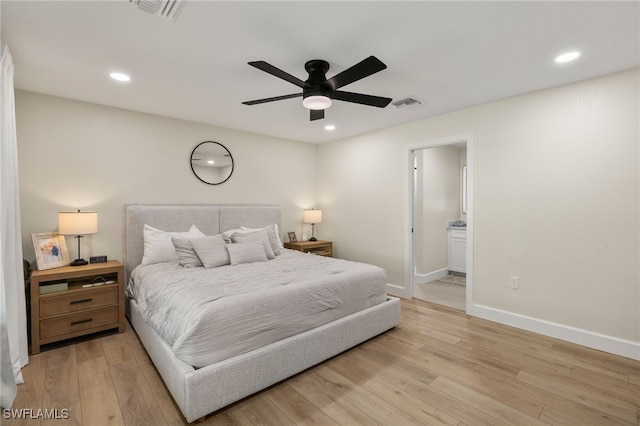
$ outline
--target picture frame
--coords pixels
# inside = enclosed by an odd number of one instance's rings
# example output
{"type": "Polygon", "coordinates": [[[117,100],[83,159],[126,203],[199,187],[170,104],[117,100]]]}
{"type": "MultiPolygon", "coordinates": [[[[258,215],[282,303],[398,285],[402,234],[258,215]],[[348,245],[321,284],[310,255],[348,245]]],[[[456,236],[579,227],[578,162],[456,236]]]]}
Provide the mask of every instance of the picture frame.
{"type": "Polygon", "coordinates": [[[44,233],[32,233],[31,235],[35,253],[38,271],[66,266],[70,265],[70,260],[66,244],[65,236],[52,232],[44,233]]]}
{"type": "Polygon", "coordinates": [[[289,240],[290,243],[294,243],[297,242],[297,239],[295,231],[291,231],[293,232],[288,232],[288,236],[289,240]]]}

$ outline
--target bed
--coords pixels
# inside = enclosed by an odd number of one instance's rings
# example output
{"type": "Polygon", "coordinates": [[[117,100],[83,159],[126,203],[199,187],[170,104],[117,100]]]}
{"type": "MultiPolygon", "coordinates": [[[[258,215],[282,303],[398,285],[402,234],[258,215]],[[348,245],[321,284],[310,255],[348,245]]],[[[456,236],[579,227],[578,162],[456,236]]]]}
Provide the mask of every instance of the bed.
{"type": "MultiPolygon", "coordinates": [[[[400,322],[400,304],[398,299],[384,295],[383,299],[375,302],[365,301],[354,311],[335,319],[325,316],[324,323],[301,332],[293,330],[292,334],[272,342],[251,347],[242,347],[237,351],[213,353],[206,361],[180,353],[149,321],[148,308],[141,299],[140,304],[133,296],[127,299],[127,316],[187,421],[191,422],[315,365],[339,353],[392,328],[400,322]]],[[[145,225],[167,231],[187,232],[194,225],[207,236],[242,227],[260,228],[274,224],[281,225],[281,209],[276,206],[219,206],[131,205],[126,207],[125,242],[125,265],[127,282],[142,261],[144,248],[143,231],[145,225]]],[[[292,254],[283,249],[284,254],[276,261],[269,261],[274,265],[290,263],[304,263],[305,259],[292,256],[312,256],[298,253],[292,254]]],[[[341,263],[326,263],[331,268],[341,268],[341,263]]],[[[361,269],[354,276],[366,274],[367,269],[361,269]]],[[[162,264],[155,273],[164,274],[162,264]]],[[[316,285],[309,279],[308,287],[316,285]]],[[[273,304],[279,299],[273,296],[273,304]]]]}

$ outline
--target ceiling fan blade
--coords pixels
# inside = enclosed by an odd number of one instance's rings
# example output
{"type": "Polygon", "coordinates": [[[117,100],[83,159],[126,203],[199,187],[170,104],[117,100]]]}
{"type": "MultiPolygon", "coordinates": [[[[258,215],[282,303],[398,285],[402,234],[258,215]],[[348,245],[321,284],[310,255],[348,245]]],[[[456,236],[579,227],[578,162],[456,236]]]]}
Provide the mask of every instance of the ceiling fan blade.
{"type": "Polygon", "coordinates": [[[276,101],[294,98],[296,97],[300,97],[304,94],[300,93],[296,93],[298,94],[293,94],[273,97],[256,100],[250,101],[242,102],[242,104],[249,105],[254,105],[259,104],[276,101]]]}
{"type": "Polygon", "coordinates": [[[386,107],[392,100],[391,98],[382,97],[370,95],[349,92],[341,91],[335,91],[332,96],[334,100],[338,100],[355,103],[377,107],[382,108],[386,107]]]}
{"type": "Polygon", "coordinates": [[[332,86],[334,90],[352,83],[373,74],[383,70],[387,68],[386,65],[374,56],[370,56],[357,64],[347,69],[327,80],[332,86]]]}
{"type": "Polygon", "coordinates": [[[324,110],[310,110],[310,121],[316,121],[314,120],[324,119],[324,110]]]}
{"type": "Polygon", "coordinates": [[[307,85],[305,82],[287,73],[264,61],[255,61],[253,62],[248,62],[248,64],[272,75],[289,82],[299,87],[303,88],[307,85]]]}

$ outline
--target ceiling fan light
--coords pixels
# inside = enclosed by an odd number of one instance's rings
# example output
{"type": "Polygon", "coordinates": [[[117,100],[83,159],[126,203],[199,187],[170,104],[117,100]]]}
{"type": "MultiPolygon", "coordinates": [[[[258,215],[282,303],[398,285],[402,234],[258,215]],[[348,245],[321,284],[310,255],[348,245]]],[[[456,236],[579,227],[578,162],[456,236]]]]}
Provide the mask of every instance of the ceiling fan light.
{"type": "Polygon", "coordinates": [[[332,101],[329,97],[323,96],[313,95],[315,96],[309,96],[303,99],[303,106],[308,109],[313,110],[323,110],[328,108],[332,105],[332,101]]]}

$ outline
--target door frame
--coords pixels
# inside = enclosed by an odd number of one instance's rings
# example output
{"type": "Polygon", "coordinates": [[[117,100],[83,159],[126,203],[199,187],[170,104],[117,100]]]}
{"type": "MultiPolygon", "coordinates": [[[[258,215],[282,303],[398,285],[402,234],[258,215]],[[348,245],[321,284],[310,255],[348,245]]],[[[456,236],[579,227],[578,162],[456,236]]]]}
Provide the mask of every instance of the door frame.
{"type": "Polygon", "coordinates": [[[471,314],[473,310],[473,290],[474,264],[473,260],[474,210],[474,178],[475,172],[473,151],[473,134],[462,134],[464,135],[453,136],[430,140],[407,145],[405,149],[405,187],[404,196],[405,200],[404,259],[404,287],[402,297],[412,298],[414,294],[415,276],[415,240],[413,231],[415,220],[414,206],[415,202],[414,191],[415,187],[414,176],[414,153],[419,150],[456,144],[466,141],[467,153],[467,244],[466,303],[466,313],[471,314]]]}

